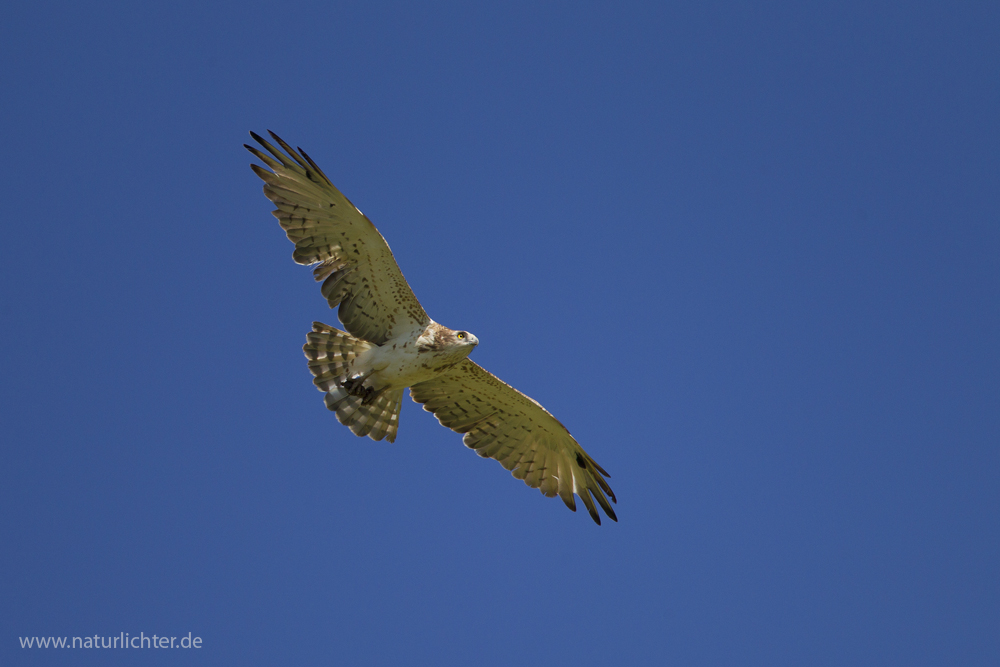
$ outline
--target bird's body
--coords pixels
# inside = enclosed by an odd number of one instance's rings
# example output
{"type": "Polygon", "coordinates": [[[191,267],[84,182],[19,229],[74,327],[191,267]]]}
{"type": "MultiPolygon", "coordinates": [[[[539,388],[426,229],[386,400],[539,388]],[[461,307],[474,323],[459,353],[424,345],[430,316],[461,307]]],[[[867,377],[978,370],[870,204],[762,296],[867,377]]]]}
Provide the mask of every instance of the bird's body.
{"type": "Polygon", "coordinates": [[[326,394],[325,403],[356,435],[395,441],[402,392],[409,387],[412,399],[434,414],[442,424],[464,435],[464,442],[481,456],[497,459],[506,469],[547,496],[558,496],[575,512],[574,494],[582,499],[594,521],[601,524],[591,494],[610,518],[617,520],[605,494],[614,502],[616,498],[602,476],[608,474],[588,456],[564,426],[537,403],[467,359],[479,340],[469,332],[449,329],[431,320],[412,293],[384,239],[368,219],[341,194],[304,151],[297,152],[272,133],[284,153],[254,133],[250,133],[271,155],[246,146],[272,170],[251,166],[265,182],[264,193],[279,207],[274,213],[296,248],[292,258],[302,264],[316,265],[314,275],[331,307],[338,307],[338,315],[347,332],[315,322],[303,348],[317,387],[326,394]]]}
{"type": "Polygon", "coordinates": [[[455,332],[432,321],[424,330],[406,332],[379,345],[371,347],[349,363],[347,379],[365,378],[362,385],[375,391],[406,388],[434,378],[466,358],[479,340],[466,332],[455,332]],[[461,341],[454,337],[459,333],[464,334],[461,341]]]}

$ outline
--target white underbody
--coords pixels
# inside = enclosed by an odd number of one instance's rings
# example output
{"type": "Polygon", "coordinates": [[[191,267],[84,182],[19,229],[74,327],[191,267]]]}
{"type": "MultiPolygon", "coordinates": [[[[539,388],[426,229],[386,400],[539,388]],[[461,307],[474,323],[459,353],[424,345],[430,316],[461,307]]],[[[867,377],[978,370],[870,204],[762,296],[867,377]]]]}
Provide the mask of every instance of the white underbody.
{"type": "Polygon", "coordinates": [[[415,329],[363,352],[350,362],[348,378],[366,377],[363,386],[377,390],[386,389],[401,389],[434,378],[464,360],[474,347],[476,343],[436,350],[421,350],[433,342],[433,327],[437,325],[433,322],[424,329],[415,329]]]}

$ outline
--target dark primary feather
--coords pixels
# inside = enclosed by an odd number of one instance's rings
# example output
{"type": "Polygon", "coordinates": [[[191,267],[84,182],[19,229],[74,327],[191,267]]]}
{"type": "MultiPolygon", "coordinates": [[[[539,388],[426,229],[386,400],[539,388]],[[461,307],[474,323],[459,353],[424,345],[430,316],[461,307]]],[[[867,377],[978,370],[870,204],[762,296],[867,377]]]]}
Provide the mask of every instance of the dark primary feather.
{"type": "Polygon", "coordinates": [[[271,170],[252,164],[252,169],[264,182],[264,194],[278,207],[273,213],[295,247],[292,258],[298,263],[308,265],[318,264],[314,272],[315,279],[323,281],[322,291],[331,307],[338,307],[338,316],[348,332],[357,337],[378,344],[414,328],[426,326],[430,320],[407,284],[385,240],[374,226],[330,181],[308,156],[301,155],[273,133],[271,135],[281,148],[276,147],[252,131],[251,135],[267,152],[246,144],[247,149],[271,170]]]}
{"type": "Polygon", "coordinates": [[[482,456],[496,459],[515,477],[550,497],[558,495],[571,510],[576,511],[574,492],[580,497],[595,523],[602,523],[594,499],[612,520],[618,520],[608,498],[616,503],[615,496],[604,477],[609,476],[583,449],[560,422],[535,401],[500,380],[470,360],[466,360],[437,378],[416,384],[410,388],[412,399],[437,416],[442,425],[464,435],[462,442],[482,456]]]}

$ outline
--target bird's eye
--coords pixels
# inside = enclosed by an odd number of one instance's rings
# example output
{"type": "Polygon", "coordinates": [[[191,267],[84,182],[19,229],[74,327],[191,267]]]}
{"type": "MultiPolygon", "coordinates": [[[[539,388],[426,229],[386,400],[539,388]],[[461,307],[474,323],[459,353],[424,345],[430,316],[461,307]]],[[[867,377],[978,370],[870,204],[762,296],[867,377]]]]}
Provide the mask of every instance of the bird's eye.
{"type": "Polygon", "coordinates": [[[464,340],[466,336],[467,335],[463,332],[459,332],[458,334],[457,332],[457,338],[460,340],[464,340]]]}

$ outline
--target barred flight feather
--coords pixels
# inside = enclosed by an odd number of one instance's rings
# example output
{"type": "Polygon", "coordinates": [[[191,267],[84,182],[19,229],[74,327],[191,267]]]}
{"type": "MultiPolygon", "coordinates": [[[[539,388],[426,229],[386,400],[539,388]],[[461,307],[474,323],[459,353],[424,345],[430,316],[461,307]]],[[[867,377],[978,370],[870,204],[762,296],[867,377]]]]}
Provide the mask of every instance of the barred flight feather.
{"type": "Polygon", "coordinates": [[[588,456],[564,427],[535,401],[502,382],[467,358],[457,366],[437,377],[411,386],[411,398],[435,415],[443,425],[458,432],[468,431],[462,441],[481,456],[495,459],[514,476],[550,497],[558,495],[571,510],[576,510],[574,494],[580,497],[594,521],[600,523],[597,505],[613,520],[618,520],[602,489],[616,502],[604,476],[608,474],[588,456]]]}
{"type": "Polygon", "coordinates": [[[349,333],[379,345],[403,333],[425,328],[430,320],[405,281],[387,244],[372,224],[329,180],[310,160],[305,159],[271,132],[280,149],[253,132],[253,137],[268,153],[247,145],[248,150],[269,168],[252,165],[253,170],[264,182],[264,193],[277,207],[274,213],[289,239],[296,245],[292,257],[297,263],[309,265],[333,260],[352,265],[352,270],[337,274],[340,268],[331,271],[323,290],[331,308],[339,306],[338,316],[349,333]],[[373,294],[394,296],[391,300],[370,298],[373,294]]]}

